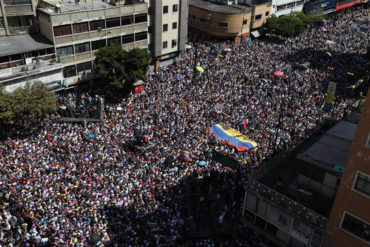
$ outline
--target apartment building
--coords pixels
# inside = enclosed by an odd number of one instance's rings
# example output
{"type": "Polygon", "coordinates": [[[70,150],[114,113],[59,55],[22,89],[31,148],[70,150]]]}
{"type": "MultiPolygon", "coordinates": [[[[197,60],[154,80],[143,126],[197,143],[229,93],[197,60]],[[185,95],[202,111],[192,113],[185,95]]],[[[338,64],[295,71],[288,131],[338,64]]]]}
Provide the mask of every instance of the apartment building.
{"type": "Polygon", "coordinates": [[[144,48],[148,48],[148,7],[147,3],[134,1],[131,3],[117,2],[109,4],[101,1],[89,1],[71,3],[67,2],[59,3],[48,1],[42,1],[43,8],[39,8],[37,11],[41,34],[49,40],[55,47],[57,56],[63,66],[63,74],[65,78],[65,85],[68,86],[83,80],[91,80],[94,76],[93,69],[94,53],[100,48],[115,43],[121,44],[123,49],[144,48]]]}
{"type": "Polygon", "coordinates": [[[188,26],[188,0],[145,0],[149,5],[149,50],[152,54],[155,63],[155,67],[158,68],[161,62],[175,59],[180,56],[185,49],[185,44],[187,40],[188,26]]]}
{"type": "Polygon", "coordinates": [[[55,53],[55,49],[52,43],[47,40],[39,34],[24,34],[26,35],[8,36],[0,37],[0,82],[4,87],[6,91],[11,92],[15,90],[16,88],[24,86],[26,82],[41,81],[43,82],[53,89],[57,89],[61,87],[64,79],[62,72],[62,65],[57,58],[55,53]]]}
{"type": "MultiPolygon", "coordinates": [[[[316,133],[292,155],[282,152],[251,174],[245,187],[243,214],[243,221],[250,227],[275,242],[278,246],[289,247],[319,247],[324,246],[324,241],[326,228],[336,192],[341,178],[355,133],[359,117],[359,113],[353,113],[346,119],[339,122],[324,134],[316,133]]],[[[342,246],[338,243],[330,246],[342,246]]]]}
{"type": "Polygon", "coordinates": [[[324,246],[329,247],[333,246],[338,247],[364,247],[370,245],[370,216],[369,212],[370,204],[370,118],[370,89],[367,94],[367,98],[363,108],[359,124],[357,129],[340,183],[328,224],[324,246]]]}
{"type": "Polygon", "coordinates": [[[305,1],[303,0],[272,0],[272,3],[271,14],[276,16],[279,17],[279,16],[291,14],[293,12],[299,12],[303,10],[304,5],[305,1]]]}
{"type": "Polygon", "coordinates": [[[236,43],[244,42],[251,33],[258,33],[255,31],[264,24],[271,13],[271,2],[262,0],[236,1],[222,1],[200,0],[190,0],[189,5],[189,28],[191,33],[195,36],[203,37],[209,39],[213,38],[228,39],[234,39],[235,44],[236,43]]]}
{"type": "Polygon", "coordinates": [[[11,35],[20,35],[25,34],[31,32],[37,32],[37,25],[35,25],[35,17],[37,4],[38,0],[0,0],[0,36],[11,35]]]}

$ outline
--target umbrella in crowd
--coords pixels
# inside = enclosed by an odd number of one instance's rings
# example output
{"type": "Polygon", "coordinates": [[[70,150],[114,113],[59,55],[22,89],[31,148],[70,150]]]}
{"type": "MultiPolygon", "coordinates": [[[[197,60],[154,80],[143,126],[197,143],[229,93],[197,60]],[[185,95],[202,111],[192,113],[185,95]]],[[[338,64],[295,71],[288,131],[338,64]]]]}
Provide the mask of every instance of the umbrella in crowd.
{"type": "Polygon", "coordinates": [[[281,71],[276,71],[275,70],[274,75],[278,76],[282,76],[285,74],[281,71]]]}

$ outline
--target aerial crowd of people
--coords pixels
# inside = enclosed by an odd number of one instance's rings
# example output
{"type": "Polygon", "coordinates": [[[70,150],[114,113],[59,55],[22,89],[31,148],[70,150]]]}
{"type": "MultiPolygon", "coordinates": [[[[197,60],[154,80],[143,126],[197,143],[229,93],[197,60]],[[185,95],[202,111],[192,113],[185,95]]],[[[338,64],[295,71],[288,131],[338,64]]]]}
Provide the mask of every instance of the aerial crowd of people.
{"type": "MultiPolygon", "coordinates": [[[[206,210],[205,205],[211,205],[218,219],[213,224],[236,222],[241,215],[240,190],[250,171],[261,166],[266,159],[281,149],[291,150],[306,139],[328,119],[340,119],[350,112],[350,106],[358,96],[354,89],[345,84],[338,83],[336,97],[330,108],[324,108],[326,91],[330,81],[338,81],[338,75],[327,67],[347,66],[352,71],[362,71],[366,62],[365,54],[369,37],[370,19],[359,10],[361,14],[355,15],[356,11],[339,14],[327,21],[324,26],[311,28],[297,37],[283,39],[281,43],[255,39],[246,46],[224,41],[194,41],[181,60],[150,73],[143,92],[133,95],[130,107],[126,98],[120,104],[106,104],[103,123],[63,123],[58,121],[59,115],[40,123],[42,130],[23,138],[8,138],[0,141],[0,245],[5,246],[137,246],[221,246],[268,246],[262,237],[244,227],[242,223],[237,223],[234,238],[225,240],[210,237],[192,239],[192,227],[202,220],[206,210]],[[240,153],[232,147],[215,139],[210,130],[215,123],[234,128],[257,143],[257,147],[240,153]],[[241,166],[240,174],[211,160],[213,149],[238,161],[241,166]],[[131,148],[138,133],[146,138],[144,147],[137,150],[131,148]],[[311,63],[307,69],[294,67],[297,61],[311,63]],[[185,151],[191,153],[192,162],[184,161],[181,156],[185,151]],[[225,190],[228,194],[223,200],[226,206],[217,204],[225,190]],[[201,67],[203,72],[193,70],[196,66],[201,67]],[[330,53],[324,57],[316,54],[330,53]],[[351,59],[346,59],[346,54],[351,54],[351,59]],[[275,76],[276,71],[283,72],[275,76]]],[[[83,102],[87,104],[96,98],[90,94],[83,102]]]]}

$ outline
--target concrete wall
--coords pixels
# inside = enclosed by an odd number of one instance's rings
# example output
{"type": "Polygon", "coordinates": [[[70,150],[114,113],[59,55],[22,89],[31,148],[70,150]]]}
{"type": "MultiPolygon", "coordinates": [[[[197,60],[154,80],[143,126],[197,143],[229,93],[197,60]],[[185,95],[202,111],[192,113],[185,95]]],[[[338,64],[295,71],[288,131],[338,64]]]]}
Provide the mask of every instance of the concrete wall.
{"type": "Polygon", "coordinates": [[[179,9],[180,13],[178,26],[179,34],[178,48],[180,51],[184,51],[187,40],[188,34],[188,30],[189,2],[188,0],[181,0],[179,9]]]}
{"type": "Polygon", "coordinates": [[[46,83],[54,81],[63,81],[64,79],[61,69],[53,71],[50,71],[43,73],[36,74],[29,77],[24,77],[21,79],[15,79],[13,83],[4,87],[6,91],[11,92],[15,90],[20,87],[24,87],[29,80],[29,82],[40,81],[46,83]]]}
{"type": "Polygon", "coordinates": [[[234,38],[240,36],[244,37],[249,36],[250,31],[250,27],[252,20],[252,11],[244,13],[238,14],[227,14],[208,11],[203,9],[191,6],[189,8],[189,25],[190,31],[199,35],[203,35],[207,38],[215,37],[222,38],[234,38]],[[228,23],[228,28],[220,27],[220,23],[228,23]],[[201,23],[200,18],[208,19],[206,23],[201,23]],[[248,22],[243,26],[243,20],[248,22]]]}
{"type": "Polygon", "coordinates": [[[260,4],[262,5],[253,6],[253,13],[251,29],[256,29],[262,27],[262,25],[266,22],[267,18],[271,15],[271,4],[269,3],[267,4],[260,4]],[[256,17],[256,16],[261,15],[261,19],[257,20],[256,17]],[[267,16],[266,14],[267,12],[267,16]]]}

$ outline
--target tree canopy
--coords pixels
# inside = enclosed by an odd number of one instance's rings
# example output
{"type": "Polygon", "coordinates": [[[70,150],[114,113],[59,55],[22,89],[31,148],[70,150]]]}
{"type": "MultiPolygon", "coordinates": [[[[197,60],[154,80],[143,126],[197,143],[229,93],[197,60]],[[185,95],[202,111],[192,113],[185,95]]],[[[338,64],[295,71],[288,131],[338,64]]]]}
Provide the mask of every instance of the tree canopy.
{"type": "Polygon", "coordinates": [[[49,114],[56,112],[57,108],[56,98],[54,94],[46,85],[41,82],[34,82],[33,84],[27,83],[25,87],[16,89],[13,93],[9,93],[5,92],[0,89],[0,111],[0,125],[12,125],[20,122],[23,124],[31,121],[32,120],[37,120],[41,119],[45,117],[49,114]]]}
{"type": "Polygon", "coordinates": [[[313,23],[314,19],[311,15],[307,15],[302,12],[293,12],[292,14],[288,15],[284,15],[279,17],[273,16],[267,19],[266,23],[265,23],[264,27],[267,31],[267,32],[288,37],[296,36],[305,31],[307,27],[313,23]]]}
{"type": "Polygon", "coordinates": [[[144,79],[148,70],[150,61],[150,56],[149,52],[145,49],[141,49],[137,48],[127,51],[122,49],[120,44],[113,44],[113,45],[101,48],[95,54],[96,58],[95,59],[96,71],[102,81],[105,85],[110,87],[114,89],[121,89],[124,87],[124,83],[131,85],[138,79],[144,79]]]}

